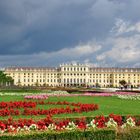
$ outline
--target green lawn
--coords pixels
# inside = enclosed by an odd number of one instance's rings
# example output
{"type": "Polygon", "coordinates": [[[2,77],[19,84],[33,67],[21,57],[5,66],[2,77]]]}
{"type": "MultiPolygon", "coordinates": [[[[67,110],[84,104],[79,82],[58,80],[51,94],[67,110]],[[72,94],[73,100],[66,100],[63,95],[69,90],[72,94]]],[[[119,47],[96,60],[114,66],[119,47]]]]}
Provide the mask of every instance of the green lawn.
{"type": "MultiPolygon", "coordinates": [[[[78,114],[79,113],[71,114],[66,114],[56,115],[53,117],[71,117],[88,116],[105,115],[111,114],[111,113],[123,115],[140,115],[140,108],[139,110],[140,105],[140,101],[130,100],[123,100],[119,99],[116,97],[84,97],[78,96],[80,97],[51,97],[46,101],[63,101],[74,102],[91,103],[95,103],[99,105],[99,110],[86,113],[78,114]]],[[[0,96],[0,101],[15,101],[24,100],[23,96],[0,96]]],[[[46,116],[19,116],[17,117],[12,117],[15,118],[33,118],[37,119],[45,117],[46,116]]],[[[45,106],[45,105],[43,106],[38,106],[38,108],[42,108],[46,109],[54,107],[59,108],[59,107],[63,107],[65,106],[56,105],[58,106],[53,105],[49,105],[45,106]]],[[[4,119],[8,117],[0,117],[0,119],[4,119]]]]}

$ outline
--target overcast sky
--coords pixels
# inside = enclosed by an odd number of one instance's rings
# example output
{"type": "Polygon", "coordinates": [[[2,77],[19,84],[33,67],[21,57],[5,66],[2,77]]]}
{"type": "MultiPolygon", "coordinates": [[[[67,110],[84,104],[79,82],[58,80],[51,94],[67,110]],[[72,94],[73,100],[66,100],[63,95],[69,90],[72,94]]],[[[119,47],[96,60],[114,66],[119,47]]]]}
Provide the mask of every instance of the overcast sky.
{"type": "Polygon", "coordinates": [[[140,67],[140,0],[11,0],[0,0],[0,67],[13,66],[57,66],[62,63],[75,62],[84,63],[88,63],[94,66],[124,67],[140,67]]]}

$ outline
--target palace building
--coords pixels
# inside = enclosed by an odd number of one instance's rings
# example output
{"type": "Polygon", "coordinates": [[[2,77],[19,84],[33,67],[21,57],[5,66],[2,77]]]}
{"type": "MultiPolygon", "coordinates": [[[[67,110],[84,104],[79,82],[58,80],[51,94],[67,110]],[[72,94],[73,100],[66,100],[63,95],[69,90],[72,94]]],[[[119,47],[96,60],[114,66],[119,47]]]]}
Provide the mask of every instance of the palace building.
{"type": "Polygon", "coordinates": [[[121,68],[95,67],[91,67],[85,64],[78,64],[74,63],[76,64],[62,64],[58,67],[57,68],[49,67],[9,67],[4,70],[7,75],[12,77],[14,79],[14,83],[15,85],[26,86],[54,86],[52,87],[59,86],[64,86],[68,87],[75,86],[95,86],[97,85],[101,87],[118,87],[120,86],[119,81],[124,80],[130,85],[132,85],[136,87],[140,85],[140,68],[121,68]]]}

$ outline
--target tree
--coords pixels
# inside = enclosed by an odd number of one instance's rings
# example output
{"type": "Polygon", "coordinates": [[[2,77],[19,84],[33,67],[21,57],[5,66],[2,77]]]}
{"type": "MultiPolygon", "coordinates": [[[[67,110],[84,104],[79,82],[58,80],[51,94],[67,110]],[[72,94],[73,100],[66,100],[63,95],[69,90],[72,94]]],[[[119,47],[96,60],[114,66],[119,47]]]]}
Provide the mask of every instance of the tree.
{"type": "Polygon", "coordinates": [[[123,87],[126,86],[127,82],[125,80],[121,80],[120,82],[119,80],[119,84],[123,86],[123,87]]]}
{"type": "Polygon", "coordinates": [[[100,84],[99,83],[95,83],[95,86],[98,88],[100,88],[100,84]]]}
{"type": "Polygon", "coordinates": [[[0,86],[5,86],[10,85],[14,83],[14,79],[13,81],[12,77],[8,76],[7,75],[2,72],[4,71],[0,71],[0,86]]]}

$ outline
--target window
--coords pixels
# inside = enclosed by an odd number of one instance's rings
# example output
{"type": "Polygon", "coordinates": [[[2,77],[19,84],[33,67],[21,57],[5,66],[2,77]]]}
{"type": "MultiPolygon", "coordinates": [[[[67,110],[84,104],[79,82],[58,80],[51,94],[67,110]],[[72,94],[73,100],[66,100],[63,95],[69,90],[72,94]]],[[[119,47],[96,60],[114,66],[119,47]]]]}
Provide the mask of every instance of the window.
{"type": "Polygon", "coordinates": [[[79,79],[77,79],[77,83],[79,83],[79,79]]]}
{"type": "Polygon", "coordinates": [[[67,83],[69,83],[69,79],[67,79],[67,83]]]}

